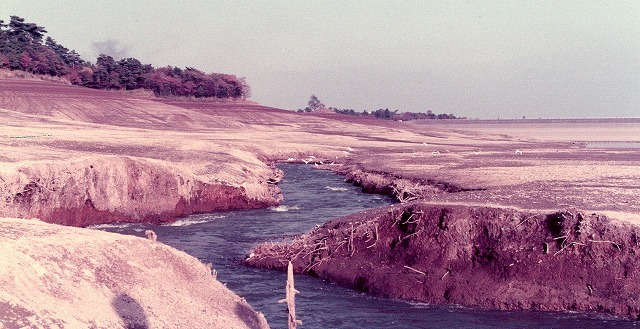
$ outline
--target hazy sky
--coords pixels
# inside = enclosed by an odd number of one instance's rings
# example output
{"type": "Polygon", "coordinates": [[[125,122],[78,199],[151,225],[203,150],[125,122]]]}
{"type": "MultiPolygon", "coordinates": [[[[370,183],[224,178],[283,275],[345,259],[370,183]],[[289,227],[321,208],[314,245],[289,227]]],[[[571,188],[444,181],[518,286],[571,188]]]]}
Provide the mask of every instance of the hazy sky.
{"type": "Polygon", "coordinates": [[[472,118],[565,117],[640,117],[640,1],[587,0],[573,1],[435,1],[202,1],[6,0],[0,0],[0,19],[8,20],[10,15],[17,15],[46,28],[49,36],[93,62],[101,51],[116,57],[133,57],[157,67],[167,65],[195,67],[207,72],[229,73],[246,77],[252,88],[252,99],[263,104],[288,109],[304,108],[310,95],[315,93],[326,105],[357,110],[388,108],[403,111],[425,111],[430,109],[437,113],[452,113],[472,118]]]}

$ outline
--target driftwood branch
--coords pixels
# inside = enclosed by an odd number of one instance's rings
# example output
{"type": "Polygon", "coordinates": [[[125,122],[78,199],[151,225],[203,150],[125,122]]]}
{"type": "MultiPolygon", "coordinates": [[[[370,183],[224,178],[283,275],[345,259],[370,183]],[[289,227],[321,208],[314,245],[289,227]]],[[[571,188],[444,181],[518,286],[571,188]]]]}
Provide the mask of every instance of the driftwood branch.
{"type": "Polygon", "coordinates": [[[404,240],[412,236],[419,234],[422,230],[422,229],[419,230],[413,233],[409,234],[405,236],[400,239],[399,238],[398,244],[399,244],[404,240]]]}
{"type": "Polygon", "coordinates": [[[517,227],[528,221],[530,219],[535,217],[535,215],[530,215],[532,216],[529,216],[521,220],[516,226],[517,227]]]}
{"type": "Polygon", "coordinates": [[[367,249],[371,248],[377,244],[379,237],[378,230],[378,226],[377,222],[374,226],[374,233],[375,239],[374,243],[366,247],[367,249]]]}
{"type": "Polygon", "coordinates": [[[408,269],[414,272],[422,275],[426,275],[426,273],[422,271],[416,269],[412,267],[408,266],[405,265],[404,268],[408,269]]]}
{"type": "Polygon", "coordinates": [[[351,230],[349,238],[349,242],[347,246],[347,251],[351,250],[351,252],[350,256],[354,256],[353,255],[355,252],[354,239],[353,239],[355,231],[354,226],[355,225],[351,224],[351,230]]]}
{"type": "Polygon", "coordinates": [[[145,234],[149,240],[154,241],[154,242],[157,241],[157,235],[154,231],[150,230],[146,230],[145,233],[145,234]]]}
{"type": "Polygon", "coordinates": [[[575,245],[579,245],[584,246],[584,244],[582,243],[576,242],[572,242],[564,246],[559,250],[556,252],[555,252],[553,256],[555,256],[559,254],[567,248],[572,246],[575,245]]]}
{"type": "Polygon", "coordinates": [[[609,243],[613,245],[615,247],[620,251],[622,251],[620,244],[617,243],[613,241],[609,240],[588,240],[589,242],[596,243],[609,243]]]}
{"type": "Polygon", "coordinates": [[[294,288],[293,265],[289,260],[287,271],[286,294],[286,298],[279,301],[281,303],[286,302],[288,310],[288,329],[296,329],[297,324],[302,324],[302,322],[296,319],[295,308],[295,294],[300,293],[294,288]]]}

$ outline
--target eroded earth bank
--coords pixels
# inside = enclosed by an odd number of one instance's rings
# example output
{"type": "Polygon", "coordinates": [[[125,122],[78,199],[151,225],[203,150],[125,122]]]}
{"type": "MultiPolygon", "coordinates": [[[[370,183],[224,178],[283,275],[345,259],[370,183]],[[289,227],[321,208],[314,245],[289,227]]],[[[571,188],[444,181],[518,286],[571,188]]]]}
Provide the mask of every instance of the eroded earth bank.
{"type": "Polygon", "coordinates": [[[247,184],[235,185],[197,175],[176,165],[137,157],[105,156],[99,158],[91,157],[64,161],[60,160],[43,163],[20,163],[5,166],[0,184],[5,198],[3,216],[41,219],[47,222],[78,227],[115,222],[136,222],[159,223],[172,221],[177,217],[191,214],[236,209],[262,208],[277,204],[279,191],[276,185],[265,183],[269,181],[276,182],[281,174],[278,170],[265,167],[262,173],[247,175],[247,179],[259,181],[252,189],[247,188],[247,184]]]}
{"type": "Polygon", "coordinates": [[[544,213],[505,208],[414,202],[364,212],[333,220],[286,243],[263,244],[257,247],[246,261],[249,265],[281,269],[291,260],[296,272],[310,274],[336,283],[381,296],[438,304],[452,304],[500,309],[526,309],[560,311],[598,311],[637,319],[640,312],[638,270],[640,255],[637,226],[610,219],[604,216],[575,210],[544,213]]]}

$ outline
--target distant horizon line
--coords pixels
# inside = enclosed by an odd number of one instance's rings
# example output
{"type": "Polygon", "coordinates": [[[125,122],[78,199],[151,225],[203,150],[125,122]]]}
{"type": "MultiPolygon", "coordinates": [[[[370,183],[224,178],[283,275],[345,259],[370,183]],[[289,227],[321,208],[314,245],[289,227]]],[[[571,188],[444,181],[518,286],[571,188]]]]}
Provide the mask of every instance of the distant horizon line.
{"type": "MultiPolygon", "coordinates": [[[[481,117],[472,118],[462,115],[461,117],[454,119],[416,119],[414,120],[435,121],[462,121],[466,120],[471,121],[524,121],[551,120],[640,120],[640,116],[630,117],[617,117],[613,116],[603,117],[549,117],[527,118],[529,117],[521,118],[503,118],[499,117],[493,118],[479,118],[481,117]]],[[[297,109],[290,109],[269,105],[264,104],[258,101],[252,100],[254,102],[262,106],[289,111],[292,112],[297,112],[297,109]]],[[[400,112],[399,110],[398,114],[405,113],[428,113],[425,111],[415,111],[417,112],[406,111],[400,112]]]]}

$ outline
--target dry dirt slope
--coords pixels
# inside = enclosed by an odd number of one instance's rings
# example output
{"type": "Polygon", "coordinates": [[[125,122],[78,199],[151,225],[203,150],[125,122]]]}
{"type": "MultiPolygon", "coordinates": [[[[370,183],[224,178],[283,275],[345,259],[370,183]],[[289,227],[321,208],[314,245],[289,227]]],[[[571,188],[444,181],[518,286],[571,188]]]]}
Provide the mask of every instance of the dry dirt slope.
{"type": "Polygon", "coordinates": [[[110,221],[164,221],[188,213],[230,208],[264,206],[273,203],[277,188],[265,183],[269,178],[277,179],[277,172],[250,154],[213,142],[197,143],[207,134],[187,133],[203,126],[190,127],[189,121],[208,122],[194,112],[126,95],[45,82],[0,79],[0,185],[3,191],[0,217],[19,217],[23,219],[1,219],[0,224],[0,327],[89,328],[157,328],[200,327],[241,328],[267,327],[264,321],[242,300],[211,277],[207,268],[192,257],[160,244],[141,239],[100,232],[61,227],[24,219],[36,217],[46,221],[77,226],[110,221]]]}
{"type": "Polygon", "coordinates": [[[494,129],[484,129],[482,124],[463,130],[440,124],[427,125],[366,119],[329,113],[303,115],[246,103],[218,103],[152,99],[124,93],[110,92],[44,82],[0,79],[0,178],[0,199],[10,198],[10,203],[0,203],[0,214],[9,217],[39,217],[52,222],[84,225],[77,218],[88,212],[101,212],[106,220],[165,220],[194,211],[211,211],[195,201],[206,189],[233,189],[237,199],[220,202],[224,206],[262,206],[273,202],[278,189],[267,183],[278,176],[267,164],[292,159],[298,162],[308,161],[312,155],[325,162],[361,171],[461,187],[457,192],[430,196],[434,201],[488,203],[498,206],[516,206],[529,209],[553,209],[573,206],[592,210],[640,214],[639,179],[640,152],[635,149],[593,149],[576,147],[574,141],[593,140],[594,135],[638,135],[640,122],[606,126],[597,122],[577,127],[571,124],[530,136],[509,137],[494,129]],[[98,187],[108,175],[115,176],[121,190],[106,192],[98,187]],[[160,179],[146,185],[147,178],[153,178],[160,172],[160,179]],[[109,200],[106,195],[117,195],[117,200],[109,200]],[[168,198],[158,198],[166,190],[168,198]],[[46,200],[50,205],[37,206],[46,200]],[[50,180],[55,176],[57,185],[50,180]]]}
{"type": "Polygon", "coordinates": [[[276,203],[277,187],[266,183],[268,179],[277,180],[277,172],[258,159],[254,154],[231,148],[225,143],[211,139],[210,133],[200,131],[212,121],[210,116],[192,111],[120,93],[102,91],[44,82],[0,79],[0,155],[0,196],[5,202],[0,203],[0,216],[24,218],[36,217],[48,222],[76,226],[117,221],[169,221],[186,214],[236,208],[265,207],[276,203]]]}
{"type": "MultiPolygon", "coordinates": [[[[273,161],[308,161],[315,157],[342,174],[360,173],[373,186],[406,180],[406,186],[421,185],[418,197],[445,203],[487,203],[494,207],[516,206],[525,209],[564,209],[572,207],[597,211],[618,211],[614,218],[629,220],[640,213],[640,185],[640,152],[632,149],[592,149],[575,147],[573,140],[559,140],[552,134],[530,138],[515,138],[482,131],[471,132],[439,127],[340,116],[329,113],[305,115],[240,103],[219,104],[158,100],[120,93],[86,89],[58,84],[0,79],[0,202],[0,217],[41,218],[48,221],[80,226],[103,221],[134,220],[169,220],[181,214],[243,206],[262,206],[273,203],[277,187],[271,184],[279,178],[279,173],[269,166],[273,161]]],[[[620,129],[609,127],[605,130],[616,135],[620,129]]],[[[576,127],[568,126],[562,130],[574,132],[576,127]]]]}
{"type": "Polygon", "coordinates": [[[266,321],[243,300],[214,279],[209,268],[193,257],[157,242],[145,239],[93,230],[59,226],[34,220],[0,218],[0,328],[230,328],[268,328],[266,321]]]}

